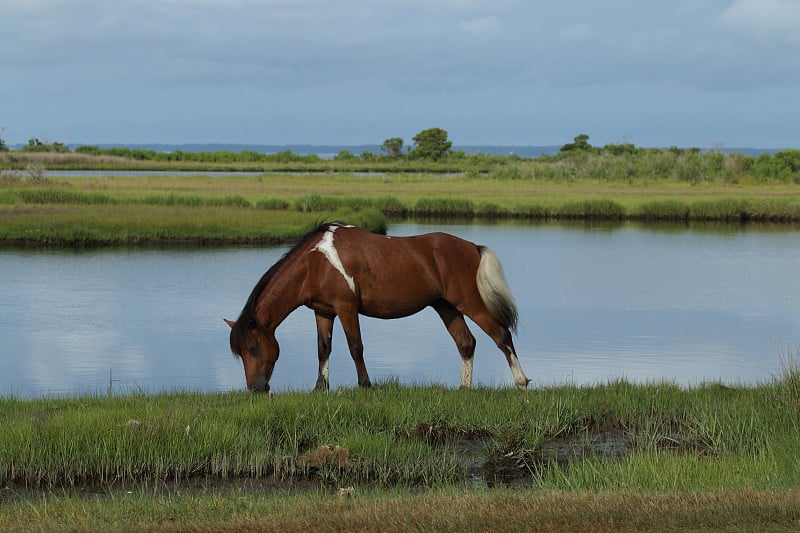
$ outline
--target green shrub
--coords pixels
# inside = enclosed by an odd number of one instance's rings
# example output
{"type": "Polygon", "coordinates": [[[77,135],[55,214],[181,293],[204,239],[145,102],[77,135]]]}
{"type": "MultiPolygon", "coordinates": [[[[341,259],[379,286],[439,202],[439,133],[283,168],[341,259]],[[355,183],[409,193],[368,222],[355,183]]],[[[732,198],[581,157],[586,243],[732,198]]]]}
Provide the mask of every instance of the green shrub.
{"type": "Polygon", "coordinates": [[[477,205],[475,211],[475,215],[480,217],[489,218],[498,218],[502,217],[507,216],[508,213],[495,203],[489,202],[484,202],[477,205]]]}
{"type": "Polygon", "coordinates": [[[748,219],[747,201],[728,198],[728,199],[705,201],[698,201],[691,205],[690,212],[692,219],[701,220],[732,221],[742,221],[748,219]]]}
{"type": "Polygon", "coordinates": [[[489,178],[500,180],[509,180],[530,179],[531,177],[530,173],[525,173],[517,166],[505,166],[496,169],[489,173],[489,178]]]}
{"type": "Polygon", "coordinates": [[[240,195],[230,195],[219,199],[210,199],[203,203],[209,205],[227,207],[253,208],[252,204],[247,199],[240,195]]]}
{"type": "Polygon", "coordinates": [[[666,200],[662,201],[656,201],[644,203],[639,207],[634,215],[635,217],[648,220],[672,220],[676,221],[688,219],[691,211],[689,205],[684,202],[677,200],[666,200]]]}
{"type": "Polygon", "coordinates": [[[255,205],[256,209],[263,210],[272,210],[270,211],[285,210],[290,207],[290,203],[285,200],[277,198],[265,198],[257,201],[255,205]]]}
{"type": "Polygon", "coordinates": [[[445,216],[470,217],[474,215],[473,203],[469,200],[449,198],[421,198],[416,203],[413,209],[414,215],[428,217],[445,216]]]}
{"type": "Polygon", "coordinates": [[[404,205],[395,197],[387,196],[388,197],[383,197],[372,200],[372,207],[379,210],[386,216],[403,217],[407,215],[408,211],[407,207],[404,205]]]}
{"type": "Polygon", "coordinates": [[[83,192],[53,189],[24,189],[17,192],[24,203],[35,204],[81,204],[85,205],[102,204],[113,204],[118,203],[117,200],[103,193],[97,192],[83,192]]]}
{"type": "Polygon", "coordinates": [[[518,205],[513,207],[511,211],[512,215],[519,218],[542,219],[549,217],[551,212],[545,207],[537,204],[525,204],[523,205],[518,205]]]}
{"type": "Polygon", "coordinates": [[[586,200],[579,202],[572,202],[562,205],[557,212],[557,217],[568,218],[585,218],[590,219],[594,218],[611,219],[620,219],[625,217],[625,209],[619,204],[611,200],[603,199],[597,200],[586,200]]]}
{"type": "Polygon", "coordinates": [[[342,203],[336,198],[328,196],[322,196],[318,194],[312,194],[300,198],[295,201],[295,207],[298,211],[307,212],[333,211],[342,206],[342,203]]]}

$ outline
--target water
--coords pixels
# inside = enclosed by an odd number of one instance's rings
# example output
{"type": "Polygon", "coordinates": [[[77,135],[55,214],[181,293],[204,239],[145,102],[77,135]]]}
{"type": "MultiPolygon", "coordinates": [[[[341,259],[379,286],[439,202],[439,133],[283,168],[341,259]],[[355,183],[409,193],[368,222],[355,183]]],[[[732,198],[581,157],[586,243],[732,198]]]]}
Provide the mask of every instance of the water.
{"type": "MultiPolygon", "coordinates": [[[[620,377],[639,382],[667,379],[686,386],[714,380],[732,384],[763,382],[780,372],[781,360],[800,348],[800,231],[773,232],[751,227],[716,227],[706,230],[625,225],[612,228],[587,226],[453,225],[399,224],[389,230],[396,235],[443,230],[489,246],[499,255],[520,308],[521,328],[515,341],[523,367],[535,386],[603,383],[620,377]]],[[[224,317],[235,319],[259,276],[286,251],[286,247],[269,248],[84,251],[0,251],[0,395],[21,397],[186,390],[216,391],[245,388],[242,364],[230,354],[224,317]]],[[[426,310],[416,316],[398,320],[362,319],[366,361],[373,382],[397,377],[404,383],[435,383],[458,386],[461,365],[454,345],[434,311],[426,310]]],[[[317,367],[313,312],[301,307],[277,329],[282,351],[271,382],[273,390],[308,389],[315,384],[317,367]]],[[[500,351],[471,323],[477,342],[474,382],[489,385],[512,385],[511,374],[500,351]]],[[[331,365],[332,387],[356,385],[355,370],[337,321],[331,365]]]]}
{"type": "MultiPolygon", "coordinates": [[[[175,177],[209,177],[213,178],[232,177],[251,177],[269,175],[297,175],[325,174],[335,175],[340,172],[329,170],[308,170],[292,171],[288,170],[272,171],[206,171],[184,170],[65,170],[54,170],[47,173],[48,178],[71,177],[89,178],[120,177],[170,176],[175,177]]],[[[346,171],[344,174],[360,176],[385,176],[388,172],[380,171],[346,171]]]]}
{"type": "Polygon", "coordinates": [[[84,177],[91,178],[114,177],[136,177],[153,176],[210,177],[251,176],[260,176],[267,173],[260,171],[203,171],[187,170],[189,171],[175,170],[166,171],[160,170],[53,170],[48,172],[48,177],[84,177]]]}

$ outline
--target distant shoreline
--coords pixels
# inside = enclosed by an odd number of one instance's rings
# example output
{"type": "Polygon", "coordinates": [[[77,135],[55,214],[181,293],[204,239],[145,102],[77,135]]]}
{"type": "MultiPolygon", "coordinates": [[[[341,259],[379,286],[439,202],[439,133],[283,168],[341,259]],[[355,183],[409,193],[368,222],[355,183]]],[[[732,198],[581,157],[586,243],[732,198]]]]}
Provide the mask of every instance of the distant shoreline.
{"type": "MultiPolygon", "coordinates": [[[[249,151],[268,154],[288,151],[300,155],[315,154],[324,158],[330,158],[345,150],[356,155],[366,152],[378,154],[383,153],[380,144],[346,145],[288,144],[277,145],[267,144],[209,143],[190,143],[178,144],[156,143],[69,143],[68,147],[72,151],[81,146],[91,145],[105,149],[110,148],[122,148],[151,150],[162,152],[184,151],[189,152],[210,152],[227,151],[234,152],[249,151]]],[[[462,151],[468,154],[514,155],[527,158],[535,158],[545,155],[556,155],[559,151],[562,145],[535,146],[519,145],[453,145],[453,151],[462,151]]],[[[783,149],[779,148],[762,149],[745,147],[733,148],[720,147],[718,148],[700,148],[701,152],[717,151],[724,153],[740,153],[750,156],[758,156],[765,153],[772,154],[783,149]]],[[[14,151],[26,146],[24,144],[8,145],[14,151]]]]}

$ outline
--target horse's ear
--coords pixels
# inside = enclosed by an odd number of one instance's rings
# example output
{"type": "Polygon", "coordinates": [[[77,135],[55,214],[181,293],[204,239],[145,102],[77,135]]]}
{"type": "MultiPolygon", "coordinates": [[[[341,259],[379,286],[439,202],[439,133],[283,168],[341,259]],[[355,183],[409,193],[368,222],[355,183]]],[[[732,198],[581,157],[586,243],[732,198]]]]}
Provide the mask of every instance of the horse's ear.
{"type": "Polygon", "coordinates": [[[235,326],[235,322],[229,320],[224,318],[223,320],[232,328],[235,326]]]}

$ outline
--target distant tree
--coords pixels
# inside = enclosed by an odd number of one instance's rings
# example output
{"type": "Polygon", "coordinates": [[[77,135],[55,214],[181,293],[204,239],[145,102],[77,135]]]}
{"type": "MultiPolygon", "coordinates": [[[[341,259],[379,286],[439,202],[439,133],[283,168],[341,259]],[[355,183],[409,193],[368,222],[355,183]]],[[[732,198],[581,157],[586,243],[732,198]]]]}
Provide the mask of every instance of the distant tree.
{"type": "Polygon", "coordinates": [[[10,151],[7,145],[2,137],[0,137],[0,152],[10,151]]]}
{"type": "Polygon", "coordinates": [[[800,172],[800,150],[794,149],[787,149],[775,153],[773,157],[778,160],[787,167],[794,173],[800,172]]]}
{"type": "Polygon", "coordinates": [[[439,128],[430,128],[420,132],[412,138],[416,145],[411,153],[413,157],[427,159],[438,160],[448,155],[452,146],[452,141],[447,141],[447,131],[439,128]]]}
{"type": "Polygon", "coordinates": [[[69,148],[65,144],[58,142],[54,142],[49,144],[45,143],[34,137],[29,140],[27,145],[21,148],[22,151],[27,152],[68,152],[69,148]]]}
{"type": "Polygon", "coordinates": [[[402,150],[404,142],[402,138],[396,137],[392,137],[394,138],[389,138],[384,141],[381,147],[382,151],[388,156],[396,158],[402,156],[402,150]]]}
{"type": "Polygon", "coordinates": [[[588,143],[589,135],[585,134],[579,134],[574,138],[574,142],[563,145],[560,149],[560,152],[577,151],[587,151],[592,149],[592,146],[588,143]]]}
{"type": "Polygon", "coordinates": [[[358,158],[351,152],[347,150],[341,150],[337,155],[333,157],[334,160],[339,161],[352,161],[358,158]]]}
{"type": "Polygon", "coordinates": [[[75,152],[90,155],[101,155],[102,151],[98,146],[94,145],[81,145],[75,149],[75,152]]]}
{"type": "Polygon", "coordinates": [[[637,149],[633,143],[625,143],[621,144],[608,144],[603,147],[603,151],[610,153],[614,155],[619,156],[627,154],[632,154],[636,153],[637,149]]]}

